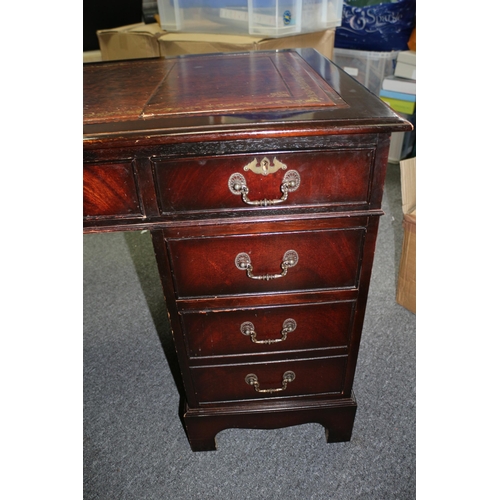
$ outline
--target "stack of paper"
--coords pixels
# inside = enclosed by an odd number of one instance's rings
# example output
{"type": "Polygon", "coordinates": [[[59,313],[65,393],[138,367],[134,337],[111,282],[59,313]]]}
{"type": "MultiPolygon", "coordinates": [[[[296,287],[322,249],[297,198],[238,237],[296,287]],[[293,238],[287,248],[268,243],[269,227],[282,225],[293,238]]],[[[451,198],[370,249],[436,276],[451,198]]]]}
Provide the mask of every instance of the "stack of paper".
{"type": "Polygon", "coordinates": [[[380,98],[398,112],[412,115],[415,111],[416,101],[416,51],[403,51],[398,54],[394,74],[385,78],[382,83],[382,88],[380,92],[380,98]]]}

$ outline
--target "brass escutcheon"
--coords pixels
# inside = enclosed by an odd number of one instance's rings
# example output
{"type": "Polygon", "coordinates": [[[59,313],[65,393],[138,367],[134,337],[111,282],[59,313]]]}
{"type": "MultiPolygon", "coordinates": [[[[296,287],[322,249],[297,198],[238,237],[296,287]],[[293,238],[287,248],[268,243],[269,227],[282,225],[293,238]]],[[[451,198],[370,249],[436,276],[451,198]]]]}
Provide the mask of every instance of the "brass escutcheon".
{"type": "Polygon", "coordinates": [[[271,165],[269,159],[266,157],[261,160],[260,164],[257,161],[257,159],[255,159],[250,163],[243,167],[244,171],[252,170],[252,172],[266,176],[266,175],[274,173],[281,169],[286,170],[287,166],[281,162],[275,157],[273,160],[273,165],[271,165]]]}

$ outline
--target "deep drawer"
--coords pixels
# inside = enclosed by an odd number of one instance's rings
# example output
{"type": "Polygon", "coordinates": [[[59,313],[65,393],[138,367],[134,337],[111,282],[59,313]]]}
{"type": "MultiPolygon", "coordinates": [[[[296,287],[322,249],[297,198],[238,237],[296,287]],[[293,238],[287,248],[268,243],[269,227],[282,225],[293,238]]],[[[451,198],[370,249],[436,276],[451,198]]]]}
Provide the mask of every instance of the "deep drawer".
{"type": "Polygon", "coordinates": [[[202,403],[276,397],[323,394],[340,394],[343,390],[347,361],[347,356],[337,356],[302,360],[230,365],[191,368],[190,372],[196,389],[198,401],[202,403]],[[256,380],[259,385],[259,392],[255,391],[255,386],[250,384],[256,380]],[[290,371],[294,375],[288,378],[290,371]],[[283,383],[288,380],[285,389],[283,383]]]}
{"type": "Polygon", "coordinates": [[[364,228],[312,231],[302,231],[286,233],[271,233],[203,238],[167,239],[170,258],[174,274],[175,287],[178,298],[202,296],[214,296],[251,293],[284,292],[313,289],[338,288],[353,288],[357,286],[363,238],[365,233],[364,228]]]}
{"type": "Polygon", "coordinates": [[[84,217],[138,216],[142,215],[132,163],[102,163],[100,164],[85,164],[83,170],[83,205],[84,217]]]}
{"type": "Polygon", "coordinates": [[[283,152],[253,155],[243,155],[212,157],[193,159],[153,160],[156,187],[161,213],[166,214],[174,212],[241,210],[258,209],[265,205],[277,208],[347,205],[364,206],[369,202],[374,150],[369,148],[312,152],[283,152]],[[289,187],[288,198],[274,205],[272,200],[280,200],[283,195],[283,184],[291,179],[299,182],[297,187],[289,187]],[[242,194],[235,187],[236,183],[245,184],[248,189],[247,202],[243,201],[242,194]]]}
{"type": "Polygon", "coordinates": [[[207,311],[181,314],[185,336],[187,340],[189,356],[193,358],[228,355],[255,354],[272,352],[337,347],[348,347],[355,301],[315,304],[306,304],[290,306],[249,308],[232,311],[207,311]]]}

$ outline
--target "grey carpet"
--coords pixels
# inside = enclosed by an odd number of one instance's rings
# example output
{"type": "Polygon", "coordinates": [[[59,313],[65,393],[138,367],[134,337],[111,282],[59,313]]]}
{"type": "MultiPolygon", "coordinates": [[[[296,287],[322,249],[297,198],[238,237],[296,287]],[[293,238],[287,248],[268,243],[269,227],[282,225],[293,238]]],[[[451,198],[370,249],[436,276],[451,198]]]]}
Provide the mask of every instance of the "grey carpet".
{"type": "Polygon", "coordinates": [[[84,459],[83,486],[85,500],[238,499],[244,500],[265,499],[403,500],[416,498],[415,387],[415,350],[416,316],[394,302],[402,238],[401,194],[398,165],[389,164],[383,206],[386,215],[381,220],[372,280],[354,388],[358,405],[352,440],[348,443],[326,444],[323,427],[315,423],[275,430],[228,429],[217,434],[218,451],[195,453],[191,451],[179,418],[178,372],[169,336],[168,321],[149,234],[136,232],[84,236],[84,459]]]}

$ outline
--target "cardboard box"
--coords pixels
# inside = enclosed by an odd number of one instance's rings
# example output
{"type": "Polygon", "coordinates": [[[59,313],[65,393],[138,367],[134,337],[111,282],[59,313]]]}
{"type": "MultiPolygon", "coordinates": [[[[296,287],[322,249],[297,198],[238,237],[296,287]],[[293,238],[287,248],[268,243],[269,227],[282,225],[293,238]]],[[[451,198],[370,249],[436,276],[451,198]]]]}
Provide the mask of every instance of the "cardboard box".
{"type": "Polygon", "coordinates": [[[265,38],[256,36],[244,35],[216,34],[186,33],[167,33],[159,38],[161,56],[174,56],[188,54],[199,54],[206,53],[272,50],[295,48],[314,48],[327,58],[332,59],[335,30],[331,29],[323,31],[278,38],[265,38]]]}
{"type": "Polygon", "coordinates": [[[263,50],[272,50],[292,48],[313,48],[328,58],[332,60],[335,30],[331,29],[315,33],[311,33],[279,38],[274,39],[247,35],[212,34],[190,33],[168,33],[162,30],[158,23],[147,24],[143,23],[135,24],[97,32],[102,61],[158,57],[168,57],[187,54],[198,54],[220,52],[233,52],[263,50]]]}
{"type": "Polygon", "coordinates": [[[399,270],[396,299],[398,303],[407,309],[416,314],[416,158],[400,161],[401,173],[402,205],[403,211],[403,224],[404,234],[402,251],[399,270]]]}
{"type": "Polygon", "coordinates": [[[157,23],[148,24],[141,23],[105,30],[101,30],[97,31],[97,35],[101,53],[102,61],[113,60],[118,60],[144,58],[160,57],[160,50],[158,42],[158,38],[165,33],[157,23]]]}
{"type": "Polygon", "coordinates": [[[102,61],[101,51],[100,50],[96,50],[94,51],[84,51],[83,54],[83,63],[87,63],[98,62],[102,61]]]}

